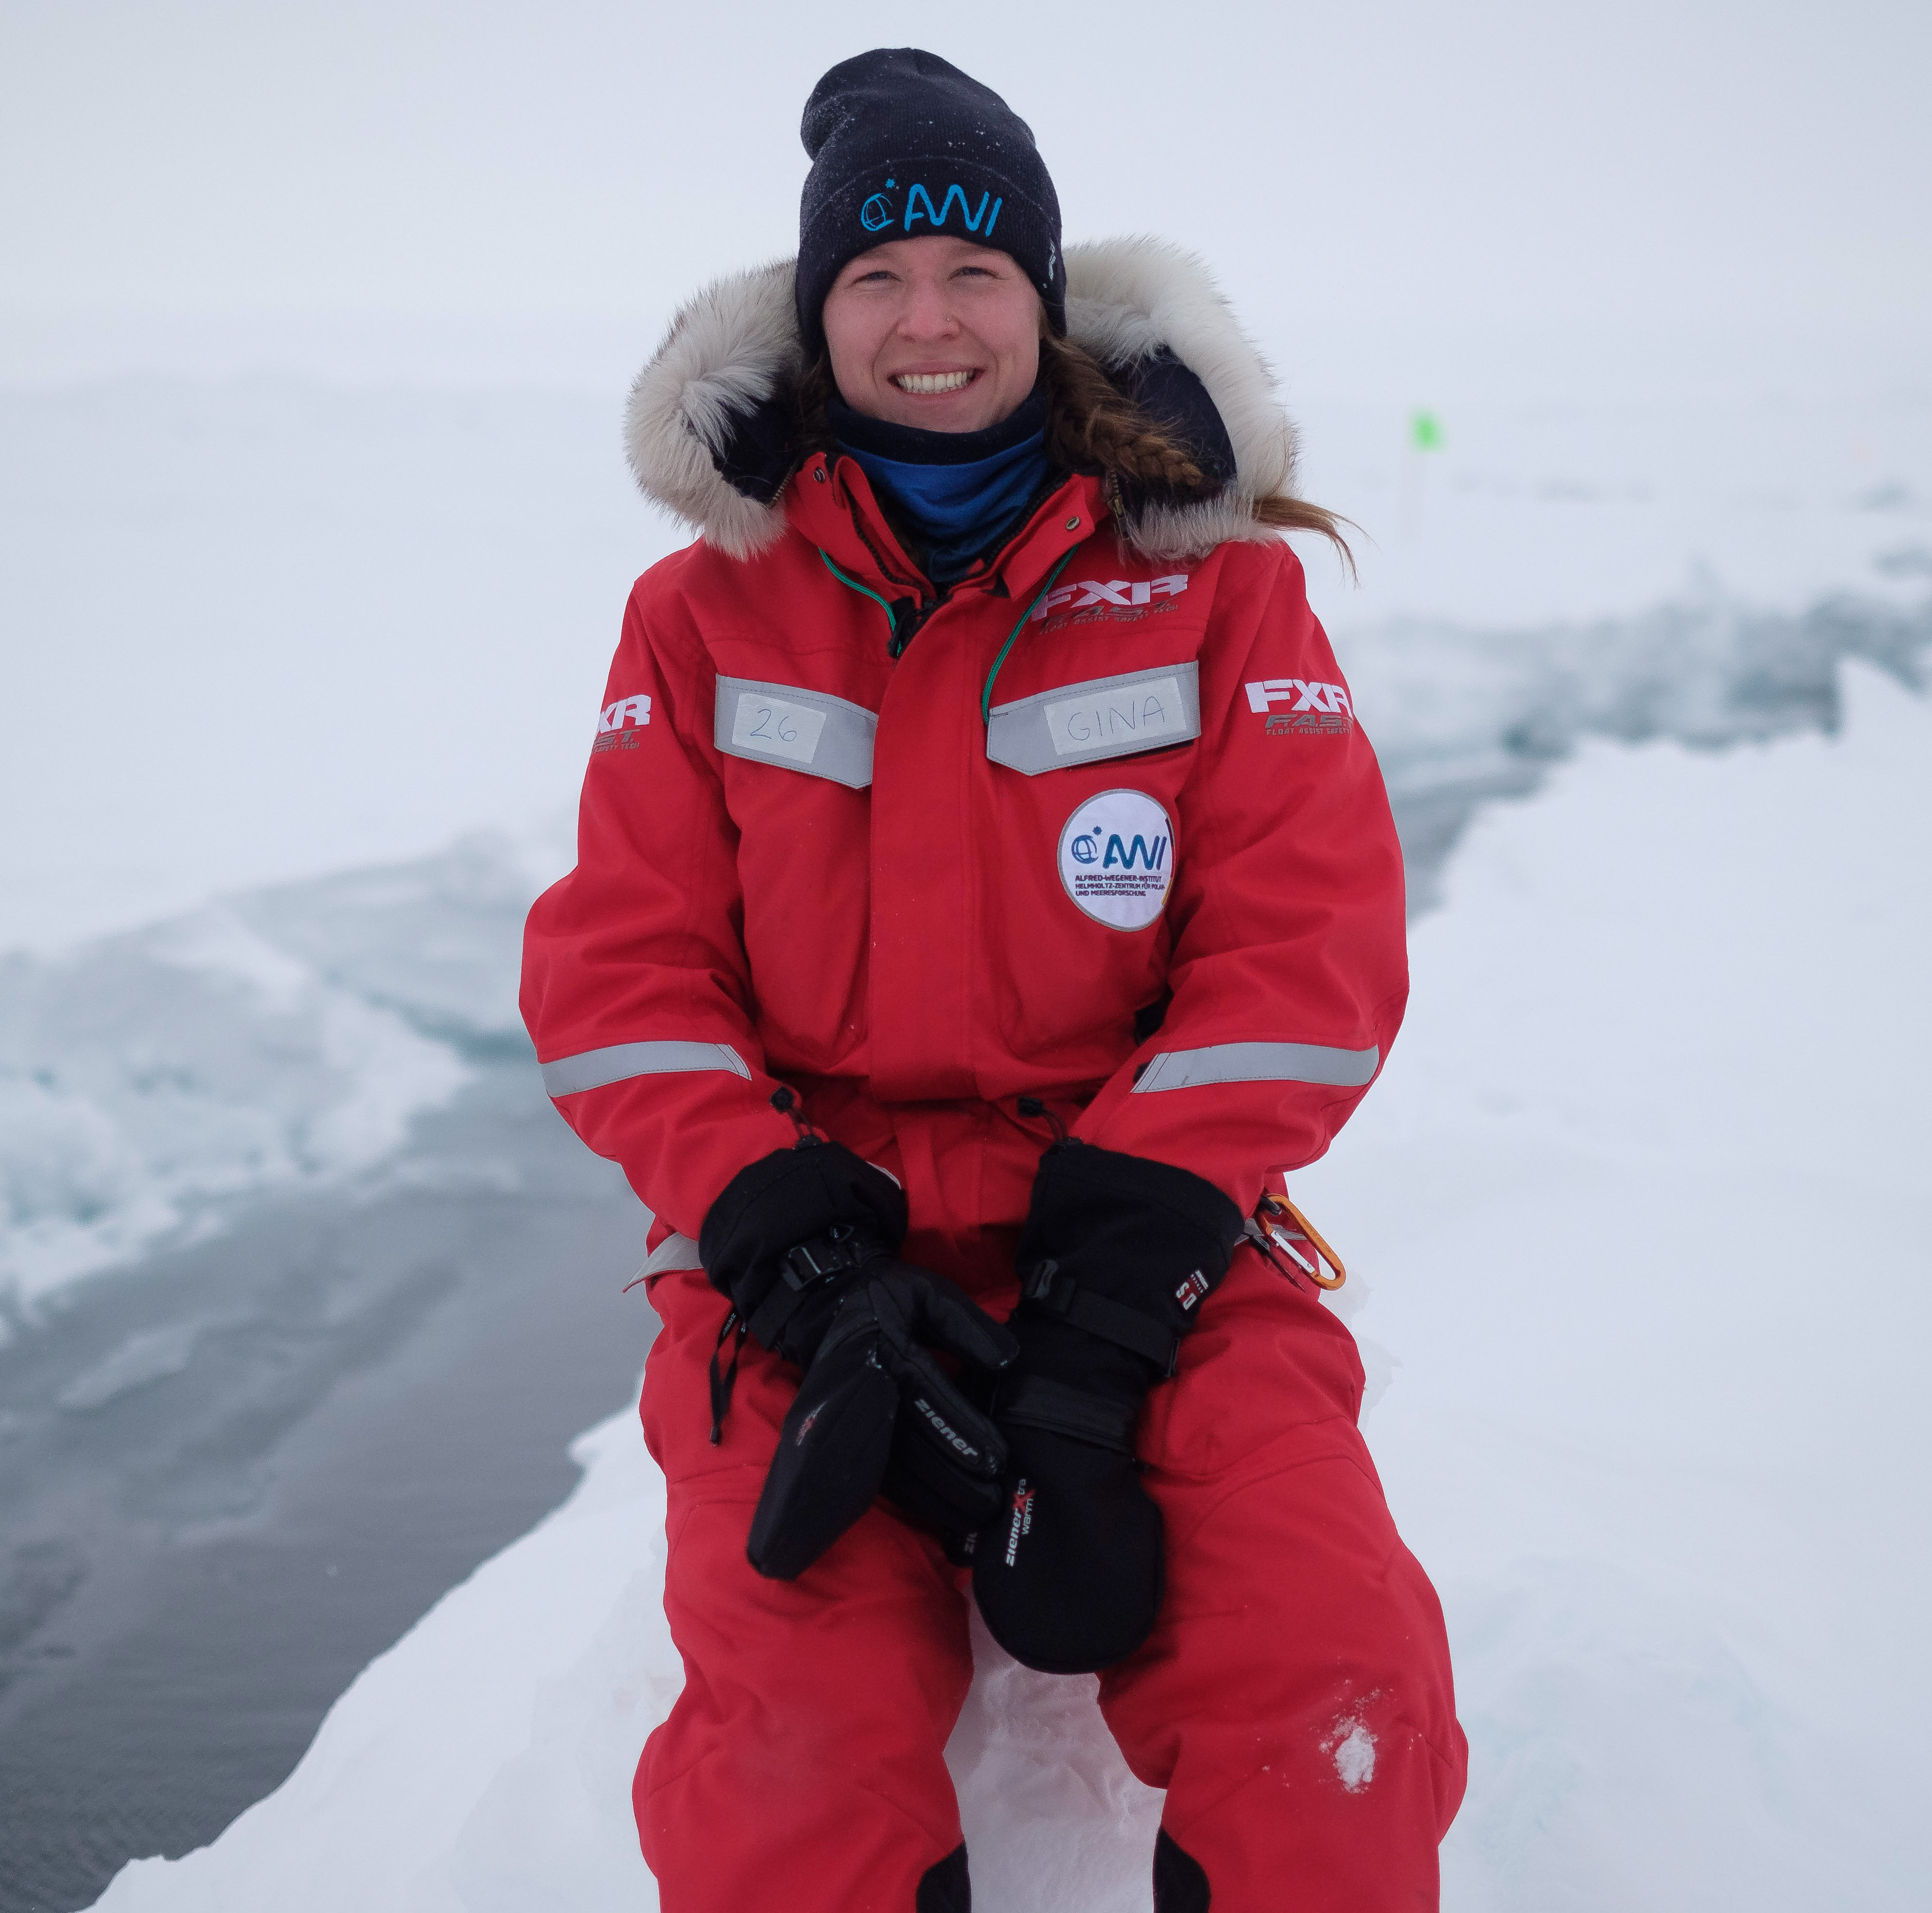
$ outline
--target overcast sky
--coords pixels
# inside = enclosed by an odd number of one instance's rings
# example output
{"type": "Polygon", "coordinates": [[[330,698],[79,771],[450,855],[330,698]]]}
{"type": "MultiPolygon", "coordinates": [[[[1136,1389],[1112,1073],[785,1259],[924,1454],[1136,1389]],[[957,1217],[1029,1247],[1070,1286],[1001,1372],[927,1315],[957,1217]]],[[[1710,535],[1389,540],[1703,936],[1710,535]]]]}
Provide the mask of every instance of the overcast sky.
{"type": "Polygon", "coordinates": [[[0,316],[60,314],[346,314],[379,320],[657,317],[706,276],[791,249],[804,159],[796,134],[802,99],[826,65],[869,46],[916,41],[993,85],[1030,122],[1060,188],[1069,238],[1151,230],[1206,254],[1244,312],[1290,311],[1329,326],[1589,326],[1727,333],[1932,329],[1932,8],[1922,0],[1658,0],[1357,3],[910,8],[800,0],[752,6],[550,0],[538,6],[371,0],[4,0],[0,59],[0,316]]]}

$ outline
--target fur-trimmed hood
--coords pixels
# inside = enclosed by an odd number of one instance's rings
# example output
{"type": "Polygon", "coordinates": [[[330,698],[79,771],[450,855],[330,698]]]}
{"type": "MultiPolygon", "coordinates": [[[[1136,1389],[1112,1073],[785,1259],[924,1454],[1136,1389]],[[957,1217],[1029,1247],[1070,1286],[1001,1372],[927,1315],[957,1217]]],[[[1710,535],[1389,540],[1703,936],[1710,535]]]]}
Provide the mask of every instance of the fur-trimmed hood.
{"type": "MultiPolygon", "coordinates": [[[[1181,503],[1149,502],[1126,512],[1120,528],[1130,542],[1153,558],[1198,557],[1228,539],[1275,537],[1252,518],[1252,503],[1286,488],[1295,465],[1296,434],[1276,398],[1274,374],[1196,258],[1162,241],[1134,238],[1078,245],[1066,251],[1068,338],[1094,354],[1120,388],[1140,399],[1172,434],[1192,441],[1206,467],[1233,475],[1214,497],[1181,503]]],[[[722,279],[683,307],[631,389],[626,419],[626,453],[640,489],[730,555],[748,558],[770,545],[784,530],[782,479],[793,463],[777,436],[791,429],[785,396],[805,370],[793,294],[794,266],[789,260],[722,279]]]]}

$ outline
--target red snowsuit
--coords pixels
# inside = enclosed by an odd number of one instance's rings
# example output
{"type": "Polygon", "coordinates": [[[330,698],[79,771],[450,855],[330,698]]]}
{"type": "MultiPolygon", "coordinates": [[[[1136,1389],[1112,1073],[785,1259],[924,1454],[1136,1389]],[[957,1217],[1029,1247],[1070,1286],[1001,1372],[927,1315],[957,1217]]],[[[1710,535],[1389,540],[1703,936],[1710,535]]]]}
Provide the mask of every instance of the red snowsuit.
{"type": "MultiPolygon", "coordinates": [[[[956,1905],[924,1877],[961,1839],[942,1749],[970,1678],[962,1575],[882,1502],[794,1584],[761,1581],[744,1557],[748,1524],[797,1372],[751,1344],[720,1446],[710,1446],[705,1368],[727,1306],[697,1267],[694,1243],[712,1200],[742,1167],[794,1139],[768,1098],[789,1083],[814,1123],[903,1182],[912,1220],[904,1251],[1005,1315],[1017,1299],[1011,1257],[1048,1128],[1015,1107],[1032,1095],[1089,1141],[1191,1170],[1252,1212],[1269,1179],[1320,1155],[1375,1074],[1398,1026],[1406,991],[1400,857],[1377,766],[1286,545],[1227,542],[1198,560],[1160,562],[1124,549],[1096,479],[1067,479],[991,563],[931,609],[896,660],[888,642],[932,596],[850,460],[812,457],[790,483],[784,536],[749,560],[697,542],[646,572],[631,599],[584,792],[578,867],[536,904],[529,926],[524,1007],[557,1107],[655,1209],[652,1296],[664,1326],[649,1361],[642,1414],[670,1491],[668,1608],[687,1685],[638,1770],[637,1817],[667,1913],[898,1913],[956,1905]]],[[[1361,1371],[1346,1329],[1245,1245],[1142,1419],[1138,1445],[1167,1532],[1168,1594],[1155,1636],[1101,1683],[1106,1716],[1136,1773],[1168,1791],[1164,1829],[1205,1872],[1215,1913],[1433,1906],[1436,1845],[1461,1796],[1464,1756],[1435,1595],[1394,1531],[1356,1423],[1361,1371]]]]}

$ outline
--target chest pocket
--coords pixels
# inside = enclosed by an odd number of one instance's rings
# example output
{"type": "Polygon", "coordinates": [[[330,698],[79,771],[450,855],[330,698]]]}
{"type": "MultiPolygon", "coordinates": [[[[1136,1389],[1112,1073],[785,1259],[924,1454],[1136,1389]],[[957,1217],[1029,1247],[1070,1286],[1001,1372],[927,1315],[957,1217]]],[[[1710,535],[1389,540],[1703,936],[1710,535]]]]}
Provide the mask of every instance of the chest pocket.
{"type": "Polygon", "coordinates": [[[877,714],[860,705],[826,693],[797,687],[722,676],[717,679],[713,741],[723,753],[826,779],[858,790],[872,784],[877,714]]]}
{"type": "Polygon", "coordinates": [[[1047,771],[1156,749],[1193,740],[1201,735],[1197,664],[1192,661],[1076,683],[990,708],[987,731],[987,755],[991,760],[1031,777],[1047,771]]]}

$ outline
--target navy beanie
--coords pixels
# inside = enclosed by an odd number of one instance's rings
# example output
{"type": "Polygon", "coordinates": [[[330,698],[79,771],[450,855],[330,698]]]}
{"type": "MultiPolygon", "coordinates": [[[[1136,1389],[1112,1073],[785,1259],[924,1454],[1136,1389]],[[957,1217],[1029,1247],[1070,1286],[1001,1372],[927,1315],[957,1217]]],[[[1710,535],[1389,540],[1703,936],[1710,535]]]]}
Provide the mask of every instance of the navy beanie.
{"type": "Polygon", "coordinates": [[[1058,196],[1028,126],[992,91],[934,54],[910,48],[874,50],[839,63],[821,77],[806,105],[800,133],[812,164],[802,192],[796,288],[799,321],[808,353],[822,346],[821,307],[838,274],[853,257],[883,242],[933,234],[952,235],[1010,253],[1039,291],[1054,332],[1065,332],[1066,281],[1058,196]]]}

